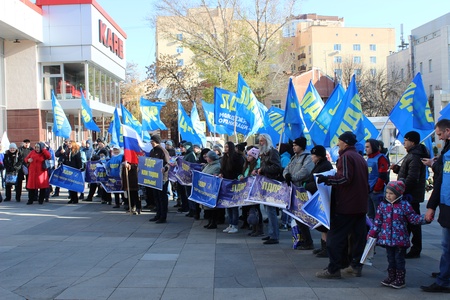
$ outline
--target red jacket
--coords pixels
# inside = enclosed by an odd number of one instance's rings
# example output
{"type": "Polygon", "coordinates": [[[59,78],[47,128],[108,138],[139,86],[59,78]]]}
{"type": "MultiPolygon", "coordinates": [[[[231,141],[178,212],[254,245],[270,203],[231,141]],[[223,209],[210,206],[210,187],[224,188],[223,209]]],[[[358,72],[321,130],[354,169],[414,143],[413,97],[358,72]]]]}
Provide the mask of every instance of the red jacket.
{"type": "Polygon", "coordinates": [[[27,189],[41,189],[49,187],[49,178],[48,171],[43,168],[43,164],[44,160],[52,158],[49,151],[43,148],[42,152],[36,152],[36,150],[31,151],[28,155],[24,160],[28,167],[28,176],[27,189]],[[33,160],[30,164],[28,161],[30,157],[33,160]]]}

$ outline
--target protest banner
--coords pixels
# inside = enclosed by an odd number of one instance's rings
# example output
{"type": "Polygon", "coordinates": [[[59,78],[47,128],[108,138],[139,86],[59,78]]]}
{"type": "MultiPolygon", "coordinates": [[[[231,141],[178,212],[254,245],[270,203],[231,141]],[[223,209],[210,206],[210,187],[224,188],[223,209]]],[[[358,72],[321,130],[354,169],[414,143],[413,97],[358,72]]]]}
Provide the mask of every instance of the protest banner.
{"type": "Polygon", "coordinates": [[[282,208],[286,208],[290,205],[291,193],[291,189],[286,183],[282,183],[278,181],[270,179],[266,177],[262,176],[256,176],[248,198],[246,201],[282,208]]]}
{"type": "Polygon", "coordinates": [[[194,170],[201,171],[202,166],[200,164],[187,162],[180,157],[177,160],[178,169],[175,176],[180,184],[188,186],[192,186],[192,171],[194,170]]]}
{"type": "Polygon", "coordinates": [[[139,156],[138,167],[138,184],[141,185],[161,190],[163,189],[163,176],[162,172],[163,164],[163,160],[149,157],[139,156]]]}
{"type": "Polygon", "coordinates": [[[284,210],[283,211],[290,216],[311,228],[314,228],[318,223],[318,221],[305,213],[302,209],[303,205],[309,200],[308,194],[305,188],[296,186],[292,183],[292,193],[291,204],[289,208],[284,210]]]}
{"type": "Polygon", "coordinates": [[[63,188],[64,188],[70,191],[74,191],[82,193],[84,191],[85,185],[84,187],[85,181],[84,174],[81,170],[70,167],[65,165],[61,165],[61,166],[54,170],[50,178],[49,184],[63,188]]]}
{"type": "Polygon", "coordinates": [[[120,178],[116,178],[108,177],[108,180],[104,182],[101,182],[101,184],[104,189],[107,193],[121,193],[125,192],[122,189],[122,182],[120,178]]]}
{"type": "Polygon", "coordinates": [[[101,167],[104,171],[104,168],[101,162],[102,161],[87,161],[86,164],[85,181],[88,183],[95,183],[100,182],[97,178],[97,174],[101,173],[101,167]],[[97,171],[97,168],[100,168],[100,170],[97,171]]]}
{"type": "Polygon", "coordinates": [[[189,200],[193,201],[205,206],[212,208],[216,207],[217,200],[219,192],[221,186],[222,178],[193,170],[192,189],[190,197],[189,195],[189,200]]]}
{"type": "Polygon", "coordinates": [[[219,193],[216,208],[227,208],[241,206],[250,205],[254,204],[246,201],[251,190],[254,182],[254,177],[248,177],[241,181],[237,180],[223,179],[221,184],[219,193]]]}

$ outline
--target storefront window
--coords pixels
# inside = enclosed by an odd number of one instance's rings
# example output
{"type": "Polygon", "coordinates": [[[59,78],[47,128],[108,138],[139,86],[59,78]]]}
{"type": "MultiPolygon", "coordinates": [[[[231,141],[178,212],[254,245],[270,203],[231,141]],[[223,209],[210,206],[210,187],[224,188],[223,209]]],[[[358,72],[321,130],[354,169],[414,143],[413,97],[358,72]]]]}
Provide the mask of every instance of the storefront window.
{"type": "Polygon", "coordinates": [[[80,87],[84,92],[85,82],[84,63],[68,63],[61,65],[47,65],[43,66],[43,98],[46,100],[51,100],[51,91],[53,90],[57,99],[81,99],[81,94],[80,87]]]}

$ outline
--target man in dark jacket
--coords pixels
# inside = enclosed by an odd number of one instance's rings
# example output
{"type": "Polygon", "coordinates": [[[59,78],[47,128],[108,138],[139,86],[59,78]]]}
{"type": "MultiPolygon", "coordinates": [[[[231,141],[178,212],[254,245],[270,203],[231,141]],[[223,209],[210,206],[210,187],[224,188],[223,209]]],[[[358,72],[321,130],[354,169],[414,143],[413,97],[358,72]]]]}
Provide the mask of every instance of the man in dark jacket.
{"type": "MultiPolygon", "coordinates": [[[[30,146],[30,142],[31,143],[29,139],[24,139],[22,145],[18,150],[20,154],[23,158],[27,157],[30,152],[34,150],[34,148],[30,146]]],[[[25,175],[22,168],[21,168],[18,173],[17,183],[16,186],[16,190],[22,190],[23,179],[26,179],[26,184],[28,181],[28,175],[25,175]]]]}
{"type": "Polygon", "coordinates": [[[429,286],[421,286],[421,289],[426,292],[435,292],[450,293],[450,192],[448,188],[450,184],[450,120],[443,119],[436,123],[435,130],[440,140],[444,140],[445,144],[440,156],[436,159],[424,159],[423,163],[428,166],[432,167],[434,174],[434,188],[427,204],[426,220],[430,222],[434,219],[436,208],[439,206],[440,211],[438,221],[443,228],[442,243],[443,249],[439,266],[440,272],[436,274],[436,282],[429,286]],[[441,187],[448,187],[443,189],[441,187]]]}
{"type": "MultiPolygon", "coordinates": [[[[404,146],[408,154],[405,156],[401,166],[395,165],[390,166],[394,173],[398,174],[397,179],[405,182],[406,189],[404,193],[416,213],[420,215],[420,203],[424,201],[425,196],[426,168],[422,162],[422,158],[430,158],[429,153],[425,146],[420,143],[420,134],[415,131],[410,131],[404,135],[404,146]]],[[[421,225],[412,225],[408,224],[408,231],[412,234],[410,251],[406,254],[405,258],[419,258],[422,248],[422,236],[421,225]]]]}
{"type": "Polygon", "coordinates": [[[343,252],[347,245],[349,235],[351,234],[353,243],[351,256],[352,260],[346,271],[356,277],[361,277],[362,265],[360,261],[365,247],[367,230],[366,225],[367,199],[369,191],[368,184],[368,169],[367,164],[363,157],[359,154],[354,146],[357,141],[354,133],[347,131],[340,135],[338,143],[339,151],[339,159],[337,163],[337,173],[333,176],[319,176],[318,183],[323,183],[332,186],[336,195],[332,200],[330,231],[327,236],[327,248],[329,256],[329,265],[324,271],[316,273],[316,277],[321,278],[330,279],[341,278],[341,263],[343,256],[343,252]]]}

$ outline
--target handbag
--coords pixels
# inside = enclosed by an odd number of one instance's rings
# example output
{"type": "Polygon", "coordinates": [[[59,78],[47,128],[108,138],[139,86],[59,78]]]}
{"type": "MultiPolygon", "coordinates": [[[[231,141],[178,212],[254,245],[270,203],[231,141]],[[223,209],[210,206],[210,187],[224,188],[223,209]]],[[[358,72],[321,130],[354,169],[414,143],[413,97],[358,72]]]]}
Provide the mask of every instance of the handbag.
{"type": "Polygon", "coordinates": [[[10,173],[6,173],[5,180],[6,184],[11,185],[12,185],[16,184],[17,180],[17,176],[18,177],[16,172],[12,172],[10,173]]]}
{"type": "Polygon", "coordinates": [[[50,169],[54,166],[53,165],[51,160],[44,160],[43,163],[42,168],[45,170],[50,169]]]}
{"type": "Polygon", "coordinates": [[[22,166],[22,171],[24,175],[28,175],[28,168],[25,164],[23,165],[22,166]]]}

